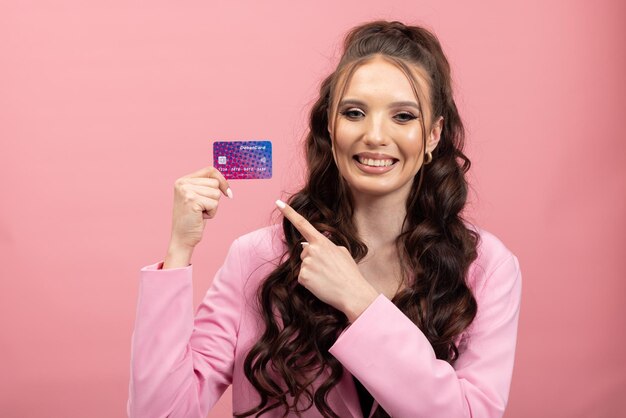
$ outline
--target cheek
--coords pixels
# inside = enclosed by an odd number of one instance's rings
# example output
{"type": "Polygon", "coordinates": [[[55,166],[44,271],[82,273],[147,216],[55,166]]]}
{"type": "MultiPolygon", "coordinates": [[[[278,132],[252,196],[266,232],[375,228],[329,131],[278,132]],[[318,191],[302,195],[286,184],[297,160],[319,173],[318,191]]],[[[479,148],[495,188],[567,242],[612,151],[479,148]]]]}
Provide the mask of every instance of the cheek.
{"type": "Polygon", "coordinates": [[[340,159],[345,157],[347,158],[351,158],[350,151],[351,153],[350,146],[352,142],[349,139],[350,137],[338,131],[334,142],[333,147],[335,151],[336,158],[340,159]]]}
{"type": "Polygon", "coordinates": [[[421,155],[423,147],[423,142],[421,133],[419,130],[416,132],[412,132],[404,138],[401,144],[400,148],[402,153],[405,154],[405,158],[417,158],[421,155]]]}
{"type": "Polygon", "coordinates": [[[351,128],[344,125],[346,124],[340,124],[336,132],[334,139],[334,145],[337,150],[346,150],[355,142],[355,138],[358,138],[359,132],[353,127],[351,128]]]}

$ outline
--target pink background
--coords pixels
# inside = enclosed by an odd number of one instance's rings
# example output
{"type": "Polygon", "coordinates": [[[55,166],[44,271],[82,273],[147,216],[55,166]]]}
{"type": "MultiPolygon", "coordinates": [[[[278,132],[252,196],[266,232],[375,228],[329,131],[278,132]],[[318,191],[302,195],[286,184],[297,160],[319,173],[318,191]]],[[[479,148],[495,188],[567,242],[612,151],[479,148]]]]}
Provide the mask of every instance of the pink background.
{"type": "MultiPolygon", "coordinates": [[[[507,417],[616,417],[626,408],[625,318],[626,148],[625,124],[626,8],[621,1],[504,2],[396,1],[224,2],[24,1],[0,2],[0,273],[0,416],[125,417],[130,351],[140,268],[164,258],[170,232],[174,179],[212,163],[212,140],[269,139],[274,143],[274,177],[270,180],[231,182],[235,200],[222,199],[217,218],[208,224],[203,240],[194,253],[194,304],[199,303],[233,238],[277,219],[273,201],[297,190],[302,174],[301,145],[309,109],[321,80],[335,66],[342,36],[351,26],[377,17],[427,25],[438,34],[453,67],[458,105],[467,127],[474,189],[469,217],[501,238],[520,258],[524,279],[517,355],[507,417]]],[[[230,415],[230,389],[210,414],[211,418],[230,415]]]]}

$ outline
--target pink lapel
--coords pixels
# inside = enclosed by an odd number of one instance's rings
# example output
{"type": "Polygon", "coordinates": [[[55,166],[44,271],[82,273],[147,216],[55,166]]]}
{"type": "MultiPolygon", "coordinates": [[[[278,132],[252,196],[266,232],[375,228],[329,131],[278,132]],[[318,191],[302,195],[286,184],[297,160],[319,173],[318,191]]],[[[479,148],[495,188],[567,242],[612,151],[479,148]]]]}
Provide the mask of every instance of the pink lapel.
{"type": "MultiPolygon", "coordinates": [[[[344,368],[343,376],[337,385],[336,388],[340,397],[344,404],[351,414],[352,418],[364,418],[361,409],[357,391],[351,374],[344,368]]],[[[375,398],[368,418],[371,418],[379,404],[375,398]]]]}
{"type": "Polygon", "coordinates": [[[378,406],[378,403],[375,398],[372,406],[371,411],[368,418],[371,418],[373,415],[375,411],[378,406]]]}
{"type": "Polygon", "coordinates": [[[336,386],[339,396],[351,414],[351,418],[363,418],[363,415],[360,409],[360,405],[355,385],[352,376],[348,370],[344,368],[343,376],[336,386]]]}

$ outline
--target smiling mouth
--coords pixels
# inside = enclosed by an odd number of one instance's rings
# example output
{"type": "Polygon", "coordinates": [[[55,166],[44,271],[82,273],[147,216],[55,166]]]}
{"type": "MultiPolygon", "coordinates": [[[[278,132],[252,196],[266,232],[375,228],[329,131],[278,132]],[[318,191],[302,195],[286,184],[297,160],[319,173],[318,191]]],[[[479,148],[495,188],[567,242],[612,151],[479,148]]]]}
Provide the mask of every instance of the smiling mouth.
{"type": "Polygon", "coordinates": [[[362,164],[371,167],[389,167],[393,165],[400,160],[392,158],[390,159],[378,159],[364,158],[354,154],[353,159],[362,164]]]}

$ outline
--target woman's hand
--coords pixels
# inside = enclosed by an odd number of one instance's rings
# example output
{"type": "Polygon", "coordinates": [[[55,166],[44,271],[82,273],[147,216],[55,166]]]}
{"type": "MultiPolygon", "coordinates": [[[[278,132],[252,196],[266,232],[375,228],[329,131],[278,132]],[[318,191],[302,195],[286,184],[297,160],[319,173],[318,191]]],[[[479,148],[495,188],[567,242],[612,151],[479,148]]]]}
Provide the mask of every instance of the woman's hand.
{"type": "Polygon", "coordinates": [[[276,203],[285,217],[294,225],[306,240],[301,256],[301,265],[298,282],[314,294],[317,298],[343,312],[347,316],[349,321],[353,322],[373,301],[379,294],[364,278],[347,248],[336,245],[325,236],[314,228],[308,221],[288,205],[279,200],[276,203]]]}
{"type": "Polygon", "coordinates": [[[183,248],[191,250],[200,242],[207,219],[213,218],[216,214],[220,197],[224,194],[232,198],[232,193],[226,180],[216,168],[209,166],[175,180],[172,228],[170,243],[170,248],[183,248]]]}

